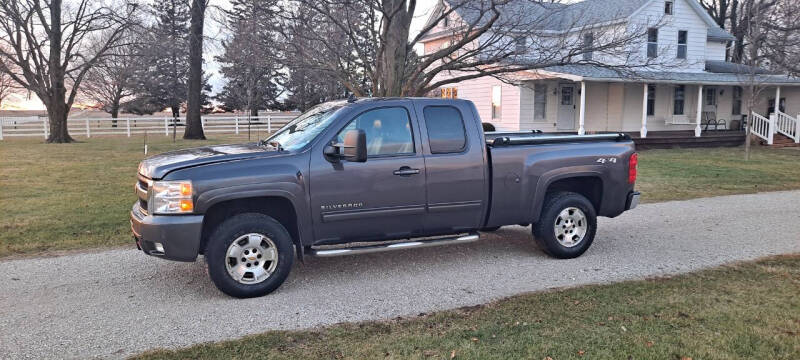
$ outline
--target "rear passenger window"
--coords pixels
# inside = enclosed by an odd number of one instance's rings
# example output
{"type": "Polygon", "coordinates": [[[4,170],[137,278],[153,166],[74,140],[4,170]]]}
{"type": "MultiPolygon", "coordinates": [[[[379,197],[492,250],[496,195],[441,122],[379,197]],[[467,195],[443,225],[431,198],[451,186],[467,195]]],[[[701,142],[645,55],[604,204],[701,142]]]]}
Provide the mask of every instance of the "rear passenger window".
{"type": "Polygon", "coordinates": [[[463,120],[460,111],[454,107],[450,106],[426,106],[423,111],[430,144],[431,154],[460,152],[464,150],[466,146],[466,135],[463,120]]]}

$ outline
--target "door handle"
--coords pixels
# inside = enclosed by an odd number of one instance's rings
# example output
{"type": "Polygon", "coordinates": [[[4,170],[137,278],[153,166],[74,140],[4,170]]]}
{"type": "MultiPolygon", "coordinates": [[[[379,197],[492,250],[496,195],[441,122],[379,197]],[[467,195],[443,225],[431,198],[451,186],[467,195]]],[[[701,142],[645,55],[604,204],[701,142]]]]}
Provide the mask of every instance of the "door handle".
{"type": "Polygon", "coordinates": [[[394,175],[403,176],[408,176],[417,174],[421,173],[419,169],[414,169],[407,166],[403,166],[397,170],[396,169],[393,173],[394,175]]]}

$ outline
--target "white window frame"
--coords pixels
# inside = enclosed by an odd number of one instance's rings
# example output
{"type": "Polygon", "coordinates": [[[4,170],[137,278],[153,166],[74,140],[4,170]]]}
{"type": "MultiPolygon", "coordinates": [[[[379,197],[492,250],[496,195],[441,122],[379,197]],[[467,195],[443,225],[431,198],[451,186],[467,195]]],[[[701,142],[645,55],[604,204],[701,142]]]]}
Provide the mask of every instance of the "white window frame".
{"type": "Polygon", "coordinates": [[[658,46],[659,28],[648,28],[647,33],[647,43],[646,54],[647,58],[658,58],[658,46]],[[650,41],[650,35],[651,31],[655,31],[655,41],[650,41]],[[651,45],[653,49],[653,56],[651,56],[651,45]]]}
{"type": "Polygon", "coordinates": [[[688,31],[686,30],[678,30],[677,37],[677,45],[676,58],[679,59],[687,59],[688,57],[688,31]],[[681,43],[680,40],[681,36],[679,35],[683,32],[684,34],[685,32],[684,43],[681,43]],[[681,48],[683,48],[683,52],[681,57],[681,48]]]}
{"type": "Polygon", "coordinates": [[[534,107],[533,116],[533,122],[547,122],[547,105],[548,85],[543,83],[544,84],[535,84],[533,89],[534,93],[533,103],[534,107]],[[543,100],[541,104],[537,104],[537,96],[541,96],[543,100]],[[539,109],[539,105],[541,105],[541,110],[539,109]],[[541,115],[541,117],[537,116],[541,115]]]}
{"type": "Polygon", "coordinates": [[[589,61],[593,60],[593,50],[592,52],[594,41],[594,32],[583,33],[583,60],[589,61]]]}
{"type": "Polygon", "coordinates": [[[501,119],[502,115],[502,87],[499,85],[493,85],[492,89],[490,101],[491,107],[491,119],[501,119]]]}

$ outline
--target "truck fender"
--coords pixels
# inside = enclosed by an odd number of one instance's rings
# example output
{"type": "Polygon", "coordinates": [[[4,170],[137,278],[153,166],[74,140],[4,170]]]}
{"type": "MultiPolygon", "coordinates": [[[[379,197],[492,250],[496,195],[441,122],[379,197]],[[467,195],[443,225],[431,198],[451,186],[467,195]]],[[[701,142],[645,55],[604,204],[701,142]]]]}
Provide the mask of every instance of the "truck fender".
{"type": "Polygon", "coordinates": [[[554,169],[544,173],[539,177],[532,195],[531,207],[529,210],[529,214],[528,218],[533,222],[538,221],[547,192],[548,187],[556,181],[570,178],[585,177],[592,177],[603,178],[604,170],[603,166],[589,165],[582,165],[578,166],[574,166],[554,169]]]}
{"type": "Polygon", "coordinates": [[[198,196],[197,202],[199,206],[198,212],[204,213],[214,205],[225,201],[261,197],[276,197],[283,198],[289,201],[294,208],[296,215],[298,239],[296,239],[298,247],[302,249],[302,244],[309,242],[314,238],[310,231],[311,227],[310,220],[310,212],[304,194],[303,188],[299,184],[287,182],[272,182],[270,183],[257,183],[238,185],[214,189],[204,192],[198,196]]]}

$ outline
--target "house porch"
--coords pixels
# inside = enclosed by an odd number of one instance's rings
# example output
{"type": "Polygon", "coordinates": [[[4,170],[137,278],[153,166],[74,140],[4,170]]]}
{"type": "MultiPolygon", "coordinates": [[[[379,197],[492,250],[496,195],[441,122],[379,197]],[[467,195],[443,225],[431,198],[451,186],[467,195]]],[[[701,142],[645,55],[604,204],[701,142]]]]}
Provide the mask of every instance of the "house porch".
{"type": "MultiPolygon", "coordinates": [[[[575,81],[559,78],[521,82],[520,88],[520,130],[538,129],[547,132],[575,132],[579,134],[598,132],[620,131],[635,135],[638,143],[650,147],[681,146],[725,146],[743,143],[745,127],[752,113],[768,118],[773,113],[776,117],[773,133],[778,133],[783,118],[785,127],[800,126],[800,88],[799,84],[761,86],[757,89],[752,109],[748,107],[750,97],[749,88],[743,84],[657,82],[653,83],[626,81],[575,81]],[[775,98],[779,98],[780,110],[775,114],[775,98]],[[689,137],[710,138],[693,140],[689,137]]],[[[786,133],[795,140],[800,140],[800,128],[786,133]]]]}

